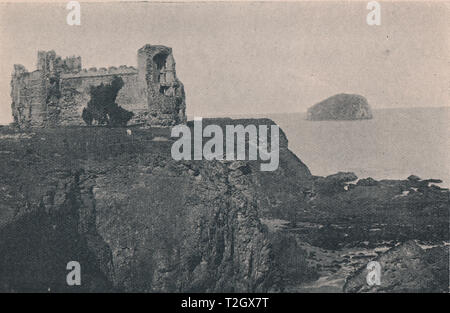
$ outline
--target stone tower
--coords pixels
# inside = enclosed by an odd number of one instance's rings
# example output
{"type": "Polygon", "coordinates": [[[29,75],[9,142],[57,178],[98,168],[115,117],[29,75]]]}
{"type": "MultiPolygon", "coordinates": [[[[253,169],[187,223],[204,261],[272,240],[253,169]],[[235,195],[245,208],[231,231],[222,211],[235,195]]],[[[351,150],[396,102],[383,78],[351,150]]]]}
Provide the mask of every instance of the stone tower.
{"type": "Polygon", "coordinates": [[[138,81],[141,88],[143,88],[148,107],[148,124],[152,126],[170,126],[186,122],[186,116],[185,112],[186,106],[184,89],[183,85],[176,76],[175,63],[172,53],[172,49],[164,46],[147,44],[138,50],[138,81]]]}

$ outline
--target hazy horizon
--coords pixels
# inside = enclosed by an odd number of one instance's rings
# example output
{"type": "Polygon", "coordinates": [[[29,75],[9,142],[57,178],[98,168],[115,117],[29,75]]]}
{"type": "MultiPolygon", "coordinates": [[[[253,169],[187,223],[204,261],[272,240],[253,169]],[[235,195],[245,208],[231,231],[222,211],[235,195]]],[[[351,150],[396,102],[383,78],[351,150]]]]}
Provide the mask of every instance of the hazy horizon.
{"type": "Polygon", "coordinates": [[[0,92],[2,96],[0,104],[0,125],[11,122],[10,77],[14,64],[23,64],[30,72],[36,69],[37,50],[54,50],[59,56],[80,55],[84,68],[126,65],[136,66],[136,51],[146,43],[172,46],[177,66],[177,75],[186,88],[187,115],[203,116],[237,114],[303,113],[310,106],[336,93],[357,93],[366,97],[373,109],[416,107],[448,107],[449,61],[450,54],[448,38],[450,28],[448,4],[442,3],[407,2],[391,3],[381,2],[381,26],[366,25],[367,2],[321,2],[189,3],[81,3],[81,26],[67,26],[65,3],[49,4],[0,3],[0,38],[3,44],[0,54],[0,92]]]}

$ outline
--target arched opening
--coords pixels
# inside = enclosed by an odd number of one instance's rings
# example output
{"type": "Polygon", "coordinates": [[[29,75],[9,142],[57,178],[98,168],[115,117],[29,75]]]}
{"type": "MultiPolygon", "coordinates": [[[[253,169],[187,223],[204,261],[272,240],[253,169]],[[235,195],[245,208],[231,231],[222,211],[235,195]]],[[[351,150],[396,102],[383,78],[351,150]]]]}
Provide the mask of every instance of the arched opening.
{"type": "MultiPolygon", "coordinates": [[[[169,54],[162,53],[158,53],[153,57],[153,61],[156,66],[156,68],[154,72],[154,80],[161,85],[164,85],[165,79],[166,66],[166,62],[168,55],[169,54]]],[[[164,94],[165,88],[164,86],[163,88],[159,88],[159,92],[163,94],[164,94]]]]}

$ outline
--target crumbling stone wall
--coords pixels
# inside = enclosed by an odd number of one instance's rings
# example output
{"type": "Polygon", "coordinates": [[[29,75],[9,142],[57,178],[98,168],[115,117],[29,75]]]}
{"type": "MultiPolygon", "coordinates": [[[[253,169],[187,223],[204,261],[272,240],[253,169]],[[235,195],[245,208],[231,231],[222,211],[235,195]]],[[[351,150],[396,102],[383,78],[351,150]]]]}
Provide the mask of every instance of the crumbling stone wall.
{"type": "Polygon", "coordinates": [[[118,76],[122,78],[124,85],[117,96],[116,102],[123,108],[135,114],[129,124],[146,124],[152,126],[168,126],[186,122],[184,85],[176,78],[175,63],[170,47],[146,45],[138,51],[138,69],[123,65],[119,67],[82,69],[81,58],[75,56],[62,59],[53,51],[38,51],[37,70],[29,72],[21,65],[15,65],[11,81],[12,113],[16,124],[21,127],[45,127],[85,125],[82,116],[82,112],[90,99],[90,87],[110,83],[114,76],[118,76]]]}
{"type": "Polygon", "coordinates": [[[35,71],[30,73],[21,65],[15,65],[13,75],[12,73],[11,88],[11,94],[12,102],[11,106],[15,124],[25,127],[38,126],[41,125],[45,115],[45,107],[44,107],[46,96],[45,84],[40,71],[35,71]]]}
{"type": "Polygon", "coordinates": [[[102,68],[98,69],[92,68],[88,70],[84,70],[79,73],[73,74],[63,74],[61,77],[61,98],[59,103],[61,110],[59,118],[60,125],[85,125],[81,115],[83,110],[87,105],[90,99],[90,87],[102,84],[109,84],[115,76],[121,77],[124,82],[124,85],[117,95],[116,102],[125,109],[134,113],[134,117],[129,124],[138,124],[147,123],[148,107],[144,97],[144,90],[139,87],[137,71],[134,67],[121,66],[119,69],[113,67],[108,69],[102,68]]]}
{"type": "Polygon", "coordinates": [[[176,78],[175,61],[172,54],[172,49],[164,46],[158,46],[146,45],[138,50],[138,72],[139,80],[143,83],[149,109],[149,121],[151,125],[168,126],[186,122],[185,108],[186,110],[184,87],[182,83],[176,78]]]}

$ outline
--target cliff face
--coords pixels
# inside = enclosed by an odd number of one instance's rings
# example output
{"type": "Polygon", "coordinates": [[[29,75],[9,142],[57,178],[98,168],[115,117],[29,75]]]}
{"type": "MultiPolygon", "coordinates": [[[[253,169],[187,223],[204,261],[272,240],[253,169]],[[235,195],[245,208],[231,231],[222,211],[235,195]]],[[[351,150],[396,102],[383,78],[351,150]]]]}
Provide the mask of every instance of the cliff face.
{"type": "Polygon", "coordinates": [[[369,105],[366,99],[362,96],[354,94],[337,94],[322,101],[309,108],[307,112],[307,119],[312,121],[329,120],[349,120],[372,119],[372,113],[369,105]]]}
{"type": "Polygon", "coordinates": [[[270,231],[261,222],[261,218],[277,216],[280,212],[270,210],[269,202],[278,202],[278,207],[282,207],[280,189],[272,191],[267,181],[271,177],[280,181],[286,173],[295,172],[302,177],[292,188],[300,187],[310,180],[309,170],[301,163],[297,163],[285,146],[282,150],[280,168],[266,177],[259,174],[257,164],[241,161],[230,162],[212,161],[174,161],[170,155],[171,141],[168,129],[133,130],[132,136],[126,135],[126,129],[79,128],[36,130],[31,134],[9,130],[2,134],[0,158],[4,165],[0,170],[2,192],[0,198],[0,291],[109,291],[113,290],[153,292],[158,291],[281,291],[285,282],[295,273],[295,279],[302,280],[308,269],[303,262],[292,262],[292,253],[298,261],[304,257],[294,238],[287,234],[270,231]],[[66,286],[66,264],[70,261],[80,261],[82,273],[82,284],[79,288],[66,286]],[[291,254],[278,252],[280,242],[291,254]],[[257,200],[264,192],[265,198],[257,200]],[[258,206],[267,208],[260,212],[258,206]]]}
{"type": "MultiPolygon", "coordinates": [[[[423,250],[412,242],[396,247],[397,243],[413,239],[429,245],[439,245],[448,240],[449,191],[435,185],[439,180],[411,176],[404,180],[358,179],[353,173],[339,173],[325,177],[311,176],[309,169],[288,149],[285,134],[280,130],[280,162],[277,171],[261,173],[259,161],[173,161],[170,150],[173,142],[169,128],[133,129],[129,136],[126,129],[90,127],[46,129],[40,128],[25,132],[3,126],[0,134],[0,291],[138,291],[147,292],[170,291],[276,291],[297,290],[298,286],[319,276],[343,280],[354,270],[367,263],[354,249],[372,249],[371,256],[382,264],[382,285],[378,288],[368,288],[365,279],[367,272],[364,267],[349,277],[344,291],[353,292],[380,291],[446,291],[448,283],[448,247],[423,250]],[[66,264],[77,260],[81,265],[82,286],[68,286],[66,282],[66,264]],[[374,249],[380,245],[395,247],[379,257],[374,249]]],[[[214,124],[272,124],[270,120],[216,120],[214,124]]]]}

